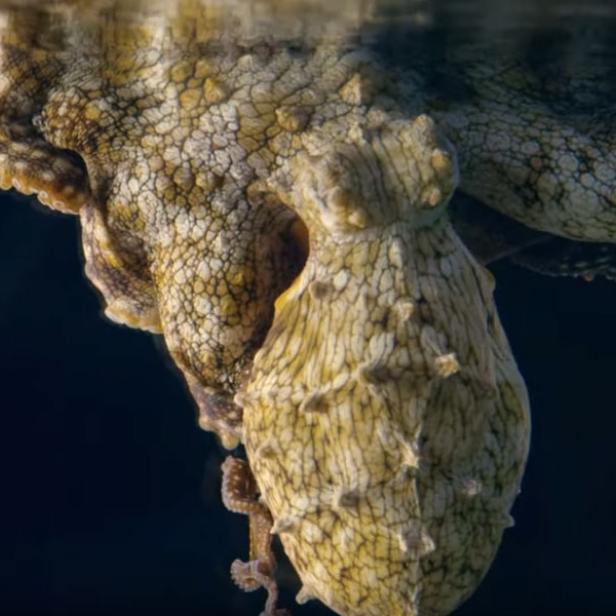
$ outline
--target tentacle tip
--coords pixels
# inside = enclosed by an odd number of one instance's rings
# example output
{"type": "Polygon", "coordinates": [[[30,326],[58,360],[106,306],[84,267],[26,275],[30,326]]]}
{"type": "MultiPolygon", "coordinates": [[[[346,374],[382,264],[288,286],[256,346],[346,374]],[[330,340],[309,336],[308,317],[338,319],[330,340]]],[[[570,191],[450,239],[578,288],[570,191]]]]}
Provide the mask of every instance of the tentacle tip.
{"type": "Polygon", "coordinates": [[[231,578],[235,585],[245,592],[251,592],[258,589],[262,586],[261,582],[254,575],[256,568],[251,566],[253,562],[245,562],[237,559],[232,562],[230,572],[231,578]]]}

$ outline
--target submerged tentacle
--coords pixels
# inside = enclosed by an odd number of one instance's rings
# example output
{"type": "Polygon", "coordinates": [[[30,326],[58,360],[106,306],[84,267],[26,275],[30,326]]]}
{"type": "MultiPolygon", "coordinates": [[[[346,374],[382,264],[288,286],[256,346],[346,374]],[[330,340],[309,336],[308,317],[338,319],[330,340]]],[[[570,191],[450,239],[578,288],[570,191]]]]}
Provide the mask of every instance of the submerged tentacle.
{"type": "Polygon", "coordinates": [[[82,206],[90,199],[89,186],[86,172],[78,157],[69,152],[56,149],[30,131],[18,125],[0,125],[0,188],[5,190],[13,188],[23,194],[34,194],[42,204],[64,213],[77,214],[82,206]]]}
{"type": "Polygon", "coordinates": [[[616,123],[611,101],[589,109],[577,100],[591,95],[583,74],[562,80],[568,90],[555,108],[550,108],[548,95],[544,101],[538,99],[537,92],[543,84],[533,82],[532,70],[519,60],[506,64],[502,59],[479,62],[462,49],[459,56],[447,69],[460,75],[469,91],[468,97],[461,101],[451,101],[435,112],[435,117],[458,148],[461,168],[461,189],[483,203],[532,228],[576,240],[616,243],[616,123]],[[469,66],[458,70],[466,60],[469,66]]]}
{"type": "Polygon", "coordinates": [[[162,332],[158,308],[158,300],[155,288],[147,266],[147,258],[142,244],[137,237],[121,234],[109,228],[103,210],[91,204],[87,204],[80,211],[83,249],[86,261],[85,270],[88,277],[103,295],[106,304],[105,315],[117,322],[156,333],[162,332]]]}
{"type": "Polygon", "coordinates": [[[0,188],[5,189],[13,188],[24,194],[35,194],[43,204],[62,212],[75,214],[90,197],[89,183],[84,164],[76,154],[57,147],[47,141],[35,125],[35,118],[44,105],[50,89],[58,80],[65,70],[66,55],[63,51],[63,36],[60,29],[55,29],[53,19],[43,11],[32,8],[30,14],[18,11],[10,17],[10,28],[0,28],[0,188]]]}
{"type": "Polygon", "coordinates": [[[268,616],[283,616],[287,611],[276,609],[278,594],[278,588],[273,576],[276,564],[271,544],[272,517],[266,507],[259,501],[256,483],[247,462],[228,455],[223,464],[222,497],[224,505],[232,512],[249,515],[250,550],[248,563],[237,559],[231,565],[231,576],[235,583],[244,591],[252,591],[262,587],[266,589],[268,593],[264,614],[268,616]]]}

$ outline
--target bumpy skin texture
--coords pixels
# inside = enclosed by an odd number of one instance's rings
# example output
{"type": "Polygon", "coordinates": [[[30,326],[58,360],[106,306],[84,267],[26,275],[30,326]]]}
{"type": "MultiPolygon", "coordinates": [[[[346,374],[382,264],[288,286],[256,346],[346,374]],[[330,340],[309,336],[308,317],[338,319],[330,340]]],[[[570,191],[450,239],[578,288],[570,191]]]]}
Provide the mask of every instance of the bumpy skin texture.
{"type": "Polygon", "coordinates": [[[455,171],[451,156],[441,147],[433,124],[422,115],[414,123],[396,122],[379,131],[337,141],[304,137],[311,160],[300,159],[289,164],[290,201],[308,225],[312,250],[298,281],[277,301],[274,324],[255,360],[251,381],[239,398],[244,407],[244,440],[251,467],[286,551],[304,582],[297,601],[318,598],[336,611],[350,616],[448,614],[473,590],[492,560],[516,493],[527,452],[529,428],[527,395],[492,304],[492,278],[468,253],[444,217],[432,220],[454,187],[455,171]]]}
{"type": "Polygon", "coordinates": [[[487,66],[473,72],[474,99],[471,105],[461,104],[452,112],[436,115],[458,147],[461,169],[461,188],[485,203],[531,227],[573,239],[608,242],[616,241],[616,130],[611,109],[605,113],[599,111],[588,117],[576,117],[575,113],[550,115],[532,95],[533,83],[526,83],[515,67],[500,73],[494,80],[495,68],[487,66]]]}
{"type": "MultiPolygon", "coordinates": [[[[615,230],[611,133],[581,134],[563,126],[507,74],[471,69],[465,76],[475,96],[462,103],[436,103],[420,72],[386,70],[357,44],[334,35],[335,44],[301,30],[283,40],[226,26],[228,15],[216,4],[181,2],[136,18],[115,2],[54,4],[53,10],[7,10],[0,35],[0,187],[37,193],[43,203],[64,212],[79,214],[88,275],[106,301],[106,315],[124,324],[162,334],[200,409],[200,426],[216,432],[229,448],[243,440],[249,456],[250,470],[244,462],[226,463],[223,496],[229,508],[251,516],[251,561],[234,565],[235,580],[247,590],[263,583],[271,591],[267,611],[275,613],[269,538],[269,515],[306,587],[300,598],[318,597],[340,614],[446,614],[470,593],[490,564],[516,494],[528,448],[528,400],[492,304],[491,278],[456,237],[444,209],[458,178],[454,151],[430,118],[422,114],[430,111],[459,152],[462,188],[525,223],[580,239],[613,241],[615,230]],[[251,468],[263,502],[258,501],[251,468]]],[[[244,15],[238,2],[229,22],[244,15]]]]}

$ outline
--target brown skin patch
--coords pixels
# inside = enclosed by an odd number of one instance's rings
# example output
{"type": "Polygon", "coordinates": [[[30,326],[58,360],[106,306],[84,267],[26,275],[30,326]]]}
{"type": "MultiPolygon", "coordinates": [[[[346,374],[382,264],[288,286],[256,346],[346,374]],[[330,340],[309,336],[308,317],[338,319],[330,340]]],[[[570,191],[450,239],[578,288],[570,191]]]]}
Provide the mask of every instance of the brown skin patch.
{"type": "Polygon", "coordinates": [[[258,501],[258,490],[248,462],[228,455],[221,468],[223,473],[221,494],[225,507],[231,511],[249,516],[250,550],[249,561],[234,560],[231,567],[231,576],[235,583],[244,591],[252,591],[262,587],[268,591],[268,597],[264,611],[264,616],[288,616],[288,611],[276,608],[278,589],[273,576],[276,564],[271,544],[272,518],[267,508],[258,501]]]}

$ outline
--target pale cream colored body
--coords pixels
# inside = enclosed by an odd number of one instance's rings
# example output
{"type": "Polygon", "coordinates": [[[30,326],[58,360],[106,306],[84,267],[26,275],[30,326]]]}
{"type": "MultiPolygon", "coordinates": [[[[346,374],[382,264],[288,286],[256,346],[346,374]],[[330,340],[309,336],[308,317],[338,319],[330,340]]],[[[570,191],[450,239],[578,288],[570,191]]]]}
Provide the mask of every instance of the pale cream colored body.
{"type": "Polygon", "coordinates": [[[425,213],[440,206],[421,197],[439,193],[445,201],[452,189],[455,170],[447,152],[439,148],[433,124],[422,116],[409,126],[391,126],[364,138],[349,137],[343,144],[321,142],[318,159],[289,165],[293,189],[290,199],[309,227],[311,254],[297,282],[277,302],[273,326],[256,358],[250,383],[236,399],[244,406],[244,440],[252,470],[285,549],[304,584],[297,601],[318,598],[340,614],[351,616],[410,616],[448,613],[473,591],[492,560],[504,529],[510,524],[509,510],[518,491],[528,449],[529,424],[527,395],[493,305],[491,275],[470,256],[445,217],[426,222],[425,213]],[[350,192],[339,191],[353,171],[365,179],[350,192]],[[391,164],[409,180],[402,191],[391,164]]]}

